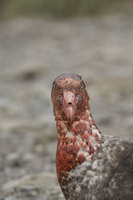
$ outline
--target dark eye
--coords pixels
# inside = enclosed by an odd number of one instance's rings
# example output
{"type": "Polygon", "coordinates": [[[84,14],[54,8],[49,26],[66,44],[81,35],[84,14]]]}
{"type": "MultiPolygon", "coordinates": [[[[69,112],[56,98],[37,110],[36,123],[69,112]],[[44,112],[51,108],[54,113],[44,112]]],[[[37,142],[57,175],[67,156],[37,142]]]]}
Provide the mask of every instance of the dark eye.
{"type": "Polygon", "coordinates": [[[81,87],[81,89],[84,89],[84,84],[82,82],[81,87]]]}
{"type": "Polygon", "coordinates": [[[53,88],[56,88],[57,87],[55,83],[53,84],[53,88]]]}
{"type": "Polygon", "coordinates": [[[81,102],[82,98],[81,95],[77,95],[77,97],[81,102]]]}

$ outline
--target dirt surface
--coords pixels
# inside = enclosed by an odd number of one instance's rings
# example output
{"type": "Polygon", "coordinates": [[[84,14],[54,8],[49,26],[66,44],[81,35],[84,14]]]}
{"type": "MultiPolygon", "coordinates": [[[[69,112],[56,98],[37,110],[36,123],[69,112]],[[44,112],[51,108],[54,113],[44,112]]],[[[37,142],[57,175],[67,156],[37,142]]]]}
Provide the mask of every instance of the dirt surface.
{"type": "Polygon", "coordinates": [[[128,138],[133,138],[133,21],[131,16],[110,16],[102,18],[74,19],[55,21],[50,20],[22,18],[7,22],[0,22],[0,200],[65,200],[57,182],[55,165],[56,139],[57,136],[50,97],[52,80],[58,75],[64,72],[74,72],[80,74],[86,82],[87,88],[91,98],[91,108],[92,114],[99,128],[103,134],[118,135],[128,138]]]}

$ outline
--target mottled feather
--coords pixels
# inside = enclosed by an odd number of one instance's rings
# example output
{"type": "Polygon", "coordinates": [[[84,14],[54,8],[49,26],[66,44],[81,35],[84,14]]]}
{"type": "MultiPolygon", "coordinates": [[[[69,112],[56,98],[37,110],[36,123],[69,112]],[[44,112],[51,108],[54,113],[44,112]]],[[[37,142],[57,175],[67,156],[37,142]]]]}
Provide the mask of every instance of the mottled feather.
{"type": "Polygon", "coordinates": [[[57,174],[60,185],[66,199],[67,200],[133,200],[133,141],[127,140],[123,138],[110,136],[103,136],[97,127],[90,112],[89,97],[82,79],[81,76],[74,74],[69,74],[65,73],[57,77],[53,83],[52,92],[52,99],[58,135],[58,141],[56,159],[57,174]]]}

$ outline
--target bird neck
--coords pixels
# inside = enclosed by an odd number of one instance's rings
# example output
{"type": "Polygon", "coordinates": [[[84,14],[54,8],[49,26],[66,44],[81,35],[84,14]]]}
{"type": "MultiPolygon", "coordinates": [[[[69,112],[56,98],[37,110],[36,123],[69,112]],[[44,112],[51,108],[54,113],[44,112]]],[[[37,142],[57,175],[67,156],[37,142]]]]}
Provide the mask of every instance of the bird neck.
{"type": "Polygon", "coordinates": [[[75,120],[71,123],[70,123],[67,121],[62,119],[61,117],[57,119],[55,115],[56,123],[56,124],[58,135],[59,137],[64,138],[64,137],[69,138],[68,133],[71,133],[71,138],[78,135],[83,139],[85,139],[87,138],[84,138],[85,134],[93,137],[97,140],[101,138],[101,133],[97,127],[95,123],[91,114],[90,110],[86,109],[88,110],[86,110],[82,112],[78,115],[77,114],[75,120]]]}
{"type": "Polygon", "coordinates": [[[57,173],[59,181],[60,182],[62,181],[62,177],[65,176],[65,173],[68,172],[76,167],[76,165],[80,164],[86,160],[91,162],[93,159],[94,153],[99,150],[101,135],[101,134],[96,125],[89,110],[85,110],[84,112],[80,113],[80,115],[76,118],[79,120],[75,120],[71,125],[67,121],[57,120],[56,123],[58,135],[58,143],[57,148],[56,159],[57,173]]]}

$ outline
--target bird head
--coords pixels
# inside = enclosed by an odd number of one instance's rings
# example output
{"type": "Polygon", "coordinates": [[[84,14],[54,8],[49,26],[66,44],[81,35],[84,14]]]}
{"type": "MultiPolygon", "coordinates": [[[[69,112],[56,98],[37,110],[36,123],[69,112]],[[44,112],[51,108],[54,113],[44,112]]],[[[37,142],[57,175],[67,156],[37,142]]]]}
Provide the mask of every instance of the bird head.
{"type": "Polygon", "coordinates": [[[87,109],[89,108],[89,102],[88,104],[89,97],[87,93],[85,85],[80,75],[64,73],[60,75],[54,80],[52,87],[52,93],[51,95],[54,109],[55,119],[57,114],[57,118],[61,120],[65,120],[69,123],[71,124],[75,120],[77,116],[79,116],[81,112],[83,112],[87,109]]]}

